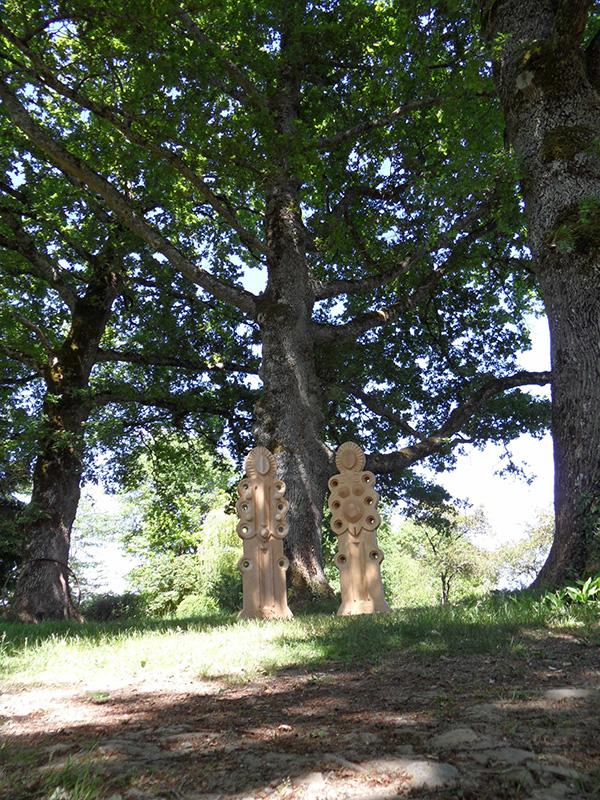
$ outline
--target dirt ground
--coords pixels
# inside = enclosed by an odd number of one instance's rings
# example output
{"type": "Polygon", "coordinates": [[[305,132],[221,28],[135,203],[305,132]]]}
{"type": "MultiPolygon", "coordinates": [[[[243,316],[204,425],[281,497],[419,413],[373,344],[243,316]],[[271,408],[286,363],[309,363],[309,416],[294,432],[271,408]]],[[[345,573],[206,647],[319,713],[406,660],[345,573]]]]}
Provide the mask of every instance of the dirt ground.
{"type": "Polygon", "coordinates": [[[0,732],[12,757],[5,770],[19,770],[20,754],[28,770],[21,778],[25,794],[3,793],[2,800],[39,795],[43,775],[77,761],[92,762],[101,774],[103,797],[113,800],[233,800],[268,797],[295,800],[390,800],[394,798],[462,798],[466,800],[584,798],[600,798],[600,649],[582,638],[538,632],[525,637],[520,653],[510,655],[467,655],[457,658],[396,653],[377,667],[328,664],[316,671],[290,670],[236,687],[221,681],[192,681],[182,686],[177,678],[149,678],[132,685],[117,685],[107,676],[103,687],[9,689],[0,696],[0,732]]]}

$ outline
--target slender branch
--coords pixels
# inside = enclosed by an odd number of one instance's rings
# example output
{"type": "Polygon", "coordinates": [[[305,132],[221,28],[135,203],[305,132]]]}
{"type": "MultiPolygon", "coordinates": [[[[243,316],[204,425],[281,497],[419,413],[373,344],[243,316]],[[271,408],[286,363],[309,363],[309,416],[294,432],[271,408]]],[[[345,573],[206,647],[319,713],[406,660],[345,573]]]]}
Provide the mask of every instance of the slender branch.
{"type": "MultiPolygon", "coordinates": [[[[15,378],[12,380],[0,380],[0,389],[11,389],[18,386],[25,386],[34,381],[38,381],[40,376],[39,372],[36,372],[20,378],[15,378]]],[[[21,359],[16,359],[22,362],[21,359]]]]}
{"type": "MultiPolygon", "coordinates": [[[[456,243],[456,248],[437,269],[432,269],[425,279],[415,288],[410,296],[387,306],[358,316],[341,325],[314,323],[313,328],[315,340],[322,343],[352,341],[368,331],[394,322],[398,319],[407,311],[413,309],[428,296],[432,293],[443,277],[456,269],[460,269],[463,262],[462,253],[465,247],[482,234],[489,232],[495,228],[496,224],[495,220],[490,220],[471,231],[456,243]]],[[[438,241],[437,248],[446,248],[446,236],[438,241]]],[[[423,251],[419,250],[415,255],[415,262],[417,255],[423,251]]]]}
{"type": "Polygon", "coordinates": [[[109,123],[129,141],[160,157],[176,169],[229,225],[238,235],[242,243],[246,245],[254,257],[258,259],[258,254],[267,255],[268,249],[265,244],[240,223],[232,206],[226,199],[214,193],[207,183],[187,164],[183,158],[163,145],[152,141],[131,126],[143,122],[130,115],[125,119],[108,106],[98,103],[81,92],[74,89],[59,79],[42,59],[11,32],[0,24],[0,30],[31,62],[35,69],[35,77],[43,79],[44,84],[64,97],[73,101],[109,123]]]}
{"type": "Polygon", "coordinates": [[[410,257],[400,260],[394,267],[379,274],[372,275],[362,279],[341,279],[329,282],[318,282],[316,290],[316,299],[320,300],[333,298],[343,294],[356,296],[369,293],[388,284],[405,274],[421,259],[425,256],[427,250],[423,248],[415,251],[410,257]]]}
{"type": "Polygon", "coordinates": [[[386,419],[398,426],[402,430],[405,435],[421,440],[427,438],[415,429],[400,415],[392,411],[372,395],[351,384],[341,383],[338,386],[345,389],[351,394],[361,401],[368,409],[378,416],[386,419]]]}
{"type": "MultiPolygon", "coordinates": [[[[318,299],[332,298],[341,294],[350,294],[355,295],[368,293],[374,289],[383,287],[407,272],[420,260],[425,256],[428,250],[425,244],[421,244],[411,256],[398,262],[395,266],[378,274],[372,275],[362,279],[340,280],[317,284],[316,294],[318,299]]],[[[484,211],[492,211],[494,207],[494,199],[492,195],[473,209],[448,231],[444,232],[439,238],[436,245],[437,249],[448,248],[460,234],[467,233],[473,238],[491,229],[495,226],[491,221],[482,225],[480,221],[484,211]]],[[[372,269],[375,265],[373,261],[363,249],[363,254],[367,263],[372,269]]]]}
{"type": "Polygon", "coordinates": [[[374,453],[367,457],[367,468],[376,473],[391,473],[400,472],[415,463],[435,453],[464,443],[464,439],[458,435],[462,427],[493,398],[505,391],[525,385],[545,385],[551,382],[552,376],[550,372],[533,372],[521,371],[512,375],[501,377],[490,377],[478,388],[474,390],[469,398],[454,409],[443,424],[436,430],[419,442],[391,453],[374,453]]]}
{"type": "Polygon", "coordinates": [[[218,53],[219,58],[230,76],[242,90],[246,98],[255,106],[264,111],[268,111],[268,104],[265,97],[239,66],[226,55],[221,45],[213,40],[201,29],[187,12],[183,11],[177,15],[184,24],[184,29],[195,41],[203,46],[207,45],[218,53]]]}
{"type": "Polygon", "coordinates": [[[0,247],[16,252],[31,265],[33,274],[48,282],[57,292],[68,308],[72,310],[76,301],[76,294],[64,281],[59,271],[48,257],[41,252],[35,244],[33,237],[28,233],[16,215],[6,208],[0,207],[0,217],[11,230],[13,234],[12,238],[0,236],[0,247]]]}
{"type": "MultiPolygon", "coordinates": [[[[97,407],[113,404],[136,404],[167,409],[177,413],[205,413],[230,419],[235,415],[231,403],[223,401],[221,396],[208,397],[199,393],[198,388],[175,394],[162,394],[155,390],[144,390],[128,384],[115,384],[108,388],[98,388],[90,394],[90,404],[97,407]]],[[[252,401],[256,400],[256,393],[244,387],[236,387],[236,397],[238,397],[241,389],[243,399],[252,401]]]]}
{"type": "Polygon", "coordinates": [[[333,150],[342,143],[354,141],[361,136],[374,130],[394,124],[397,120],[415,111],[431,108],[441,102],[443,96],[432,96],[434,97],[410,101],[383,115],[368,118],[355,125],[329,137],[322,138],[318,143],[319,148],[323,150],[333,150]]]}
{"type": "Polygon", "coordinates": [[[191,262],[153,226],[146,221],[132,206],[126,196],[112,185],[108,180],[96,172],[81,159],[74,156],[60,145],[30,115],[4,81],[0,80],[0,98],[10,119],[29,139],[40,150],[62,171],[74,181],[80,182],[99,195],[125,226],[146,243],[154,250],[163,254],[175,269],[219,300],[238,308],[254,318],[256,314],[256,296],[246,290],[227,284],[191,262]]]}
{"type": "Polygon", "coordinates": [[[198,372],[206,372],[227,373],[234,372],[248,374],[258,374],[258,363],[253,368],[233,362],[221,362],[211,363],[204,361],[187,359],[176,356],[155,355],[133,351],[122,351],[111,349],[102,349],[97,352],[97,363],[118,362],[151,366],[170,366],[198,372]]]}
{"type": "Polygon", "coordinates": [[[48,356],[53,357],[55,354],[55,350],[46,334],[41,327],[14,309],[9,309],[10,314],[27,329],[34,333],[39,342],[41,343],[48,356]]]}
{"type": "Polygon", "coordinates": [[[38,376],[44,377],[44,365],[37,360],[33,355],[23,353],[17,349],[4,345],[0,343],[0,353],[2,353],[9,358],[22,364],[34,370],[38,376]]]}

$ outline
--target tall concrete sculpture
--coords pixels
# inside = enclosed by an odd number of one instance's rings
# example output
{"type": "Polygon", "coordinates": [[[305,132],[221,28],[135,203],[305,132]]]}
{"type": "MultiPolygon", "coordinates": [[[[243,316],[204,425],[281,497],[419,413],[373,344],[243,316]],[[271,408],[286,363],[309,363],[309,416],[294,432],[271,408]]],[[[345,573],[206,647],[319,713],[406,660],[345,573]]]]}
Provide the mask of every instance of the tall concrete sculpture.
{"type": "Polygon", "coordinates": [[[372,473],[364,470],[365,456],[360,447],[352,442],[346,442],[339,447],[336,456],[336,465],[339,472],[328,481],[331,494],[328,502],[332,514],[331,527],[338,538],[338,552],[334,561],[340,572],[342,602],[337,615],[347,615],[381,613],[390,611],[384,596],[380,567],[384,556],[377,543],[376,530],[381,521],[377,508],[379,496],[375,489],[375,479],[372,473]]]}
{"type": "Polygon", "coordinates": [[[236,510],[240,519],[236,531],[243,541],[243,556],[237,564],[242,574],[243,590],[243,607],[239,618],[289,618],[293,616],[287,605],[286,571],[290,563],[283,553],[283,540],[289,531],[286,519],[289,503],[284,497],[285,483],[276,479],[276,465],[274,455],[264,447],[255,447],[248,455],[245,462],[246,478],[239,483],[236,510]]]}

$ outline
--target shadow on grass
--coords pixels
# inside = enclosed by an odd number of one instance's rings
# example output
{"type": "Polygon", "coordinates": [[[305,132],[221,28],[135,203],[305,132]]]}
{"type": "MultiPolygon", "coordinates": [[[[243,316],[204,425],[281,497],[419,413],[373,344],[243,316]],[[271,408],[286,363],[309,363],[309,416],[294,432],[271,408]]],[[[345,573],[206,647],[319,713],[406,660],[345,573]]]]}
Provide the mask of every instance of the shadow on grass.
{"type": "MultiPolygon", "coordinates": [[[[386,615],[339,617],[306,609],[290,621],[239,621],[234,613],[184,619],[141,619],[85,624],[48,622],[35,626],[12,623],[0,623],[0,652],[6,672],[11,673],[11,664],[45,643],[52,647],[66,644],[89,643],[100,648],[148,634],[188,633],[206,635],[201,644],[193,643],[206,651],[207,657],[196,665],[198,675],[244,682],[254,674],[275,674],[282,671],[314,669],[331,662],[377,664],[392,654],[405,651],[426,657],[518,651],[523,630],[542,629],[557,621],[551,611],[538,604],[488,600],[477,605],[459,605],[445,608],[423,607],[398,610],[386,615]],[[231,647],[231,670],[226,659],[221,672],[220,661],[211,662],[211,648],[231,647]]],[[[589,621],[593,639],[600,641],[597,614],[582,609],[578,612],[581,622],[589,621]]]]}
{"type": "MultiPolygon", "coordinates": [[[[393,656],[407,653],[418,658],[455,657],[470,654],[520,653],[523,632],[527,630],[542,630],[548,625],[544,616],[520,615],[504,617],[488,614],[477,620],[478,612],[458,607],[447,609],[423,607],[395,611],[388,615],[345,617],[334,617],[318,615],[304,618],[302,627],[291,625],[272,641],[277,650],[271,662],[266,658],[261,661],[261,672],[273,675],[297,671],[316,670],[328,664],[377,666],[393,656]],[[282,666],[280,655],[283,650],[288,656],[288,666],[282,666]]],[[[217,677],[228,678],[227,673],[217,677]]]]}
{"type": "MultiPolygon", "coordinates": [[[[570,663],[569,681],[584,683],[590,664],[581,658],[578,643],[539,632],[542,653],[538,659],[514,659],[504,648],[493,655],[476,654],[476,649],[502,646],[517,629],[499,622],[488,637],[476,623],[445,620],[430,610],[419,610],[411,623],[392,614],[388,617],[331,619],[318,616],[305,619],[307,638],[316,637],[318,650],[312,662],[302,662],[309,674],[281,670],[278,678],[235,687],[188,687],[163,692],[127,687],[110,692],[99,707],[85,691],[69,699],[70,707],[32,709],[32,731],[38,714],[47,715],[49,723],[37,720],[37,732],[19,733],[17,724],[10,742],[12,766],[6,777],[10,800],[27,800],[38,796],[36,769],[50,766],[56,773],[52,783],[65,785],[64,774],[79,757],[84,771],[92,761],[102,777],[103,798],[135,787],[141,795],[191,800],[213,792],[226,797],[243,794],[285,797],[295,785],[294,797],[304,797],[304,780],[322,781],[321,792],[335,785],[353,790],[357,799],[389,797],[452,799],[461,796],[474,800],[520,800],[531,795],[512,783],[503,784],[503,766],[480,768],[463,754],[444,752],[443,757],[466,775],[474,792],[458,796],[454,786],[431,793],[408,787],[401,759],[436,762],[431,745],[432,736],[458,724],[479,727],[466,713],[471,705],[485,703],[498,709],[490,733],[496,741],[541,753],[551,752],[571,762],[575,753],[584,765],[596,762],[600,754],[600,717],[596,700],[538,708],[506,701],[519,695],[536,697],[566,678],[548,672],[545,659],[551,658],[570,663]],[[419,658],[420,642],[430,638],[454,656],[419,658]],[[33,744],[36,750],[17,786],[11,774],[18,774],[19,756],[33,744]],[[375,655],[384,662],[375,669],[365,665],[375,655]],[[435,619],[439,625],[424,636],[428,624],[435,619]]],[[[579,799],[595,796],[582,787],[579,799]]]]}

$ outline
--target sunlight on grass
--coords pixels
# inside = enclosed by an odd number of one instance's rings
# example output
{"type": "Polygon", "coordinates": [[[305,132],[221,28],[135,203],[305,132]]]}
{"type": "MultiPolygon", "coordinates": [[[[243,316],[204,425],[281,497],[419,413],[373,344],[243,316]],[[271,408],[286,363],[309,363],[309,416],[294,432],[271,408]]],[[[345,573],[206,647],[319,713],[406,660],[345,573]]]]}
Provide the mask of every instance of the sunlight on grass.
{"type": "Polygon", "coordinates": [[[221,677],[236,681],[244,681],[285,668],[296,667],[310,668],[329,662],[378,662],[394,652],[403,650],[427,655],[493,651],[501,647],[517,649],[519,634],[523,629],[553,627],[597,631],[598,613],[594,610],[574,607],[550,610],[538,602],[487,602],[444,609],[432,608],[398,610],[388,615],[341,618],[322,614],[301,616],[289,621],[242,621],[224,617],[183,621],[165,621],[72,625],[55,623],[36,627],[3,624],[0,645],[0,671],[6,684],[107,685],[158,676],[186,679],[221,677]]]}

